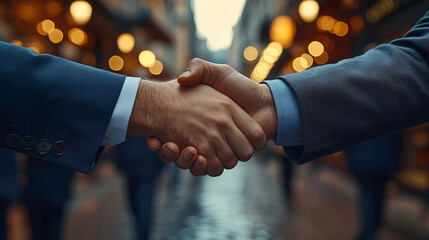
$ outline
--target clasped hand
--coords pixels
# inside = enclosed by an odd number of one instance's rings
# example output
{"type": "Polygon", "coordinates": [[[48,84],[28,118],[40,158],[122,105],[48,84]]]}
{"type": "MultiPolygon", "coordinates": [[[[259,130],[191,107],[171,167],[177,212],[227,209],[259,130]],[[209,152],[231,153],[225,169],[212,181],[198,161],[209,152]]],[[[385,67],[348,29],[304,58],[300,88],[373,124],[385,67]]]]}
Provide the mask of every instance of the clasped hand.
{"type": "Polygon", "coordinates": [[[198,59],[193,59],[188,65],[187,69],[178,79],[163,83],[147,81],[141,82],[131,117],[128,132],[132,134],[151,136],[147,138],[148,147],[158,152],[161,160],[168,163],[175,162],[177,166],[183,169],[189,169],[192,174],[198,176],[204,175],[217,176],[221,175],[224,169],[231,169],[237,165],[238,161],[247,161],[253,154],[254,150],[260,151],[265,148],[267,140],[275,134],[277,127],[277,116],[270,90],[266,84],[257,84],[248,78],[239,73],[227,65],[214,64],[198,59]]]}

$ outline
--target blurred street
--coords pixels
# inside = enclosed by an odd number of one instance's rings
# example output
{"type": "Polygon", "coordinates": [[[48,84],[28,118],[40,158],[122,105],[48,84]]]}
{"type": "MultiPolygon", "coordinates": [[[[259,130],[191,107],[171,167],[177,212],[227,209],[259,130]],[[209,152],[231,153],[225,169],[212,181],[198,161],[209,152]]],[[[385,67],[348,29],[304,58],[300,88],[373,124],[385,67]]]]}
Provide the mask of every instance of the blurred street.
{"type": "MultiPolygon", "coordinates": [[[[288,202],[284,196],[280,182],[281,172],[281,163],[276,160],[265,161],[262,155],[257,155],[247,163],[240,163],[236,169],[227,172],[219,178],[201,177],[192,177],[188,172],[180,171],[175,176],[172,165],[165,169],[158,184],[154,224],[150,238],[155,240],[166,239],[291,239],[295,240],[354,239],[358,229],[358,217],[357,192],[351,178],[344,173],[328,167],[313,169],[312,165],[297,166],[293,180],[292,201],[288,202]]],[[[84,182],[79,182],[79,176],[75,185],[77,194],[70,200],[65,229],[65,239],[122,240],[134,239],[135,233],[134,224],[125,197],[123,180],[109,162],[104,162],[97,169],[93,177],[101,179],[94,184],[86,186],[84,182]]],[[[429,217],[424,215],[423,203],[412,197],[404,195],[388,196],[385,220],[379,239],[386,240],[408,240],[429,239],[429,217]]],[[[11,212],[16,220],[14,225],[25,224],[22,211],[16,206],[11,212]]],[[[11,240],[27,239],[22,227],[13,231],[11,240]]]]}

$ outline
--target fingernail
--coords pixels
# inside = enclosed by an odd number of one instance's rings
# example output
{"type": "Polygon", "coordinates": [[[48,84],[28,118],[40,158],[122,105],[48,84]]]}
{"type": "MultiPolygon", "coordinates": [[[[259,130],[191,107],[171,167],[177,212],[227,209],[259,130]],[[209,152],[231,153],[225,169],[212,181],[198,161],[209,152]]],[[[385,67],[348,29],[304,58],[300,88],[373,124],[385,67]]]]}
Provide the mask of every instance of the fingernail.
{"type": "Polygon", "coordinates": [[[185,72],[181,74],[178,78],[185,77],[187,77],[191,75],[191,72],[189,71],[185,71],[185,72]]]}
{"type": "Polygon", "coordinates": [[[166,146],[163,150],[163,153],[166,157],[171,158],[175,156],[175,152],[169,148],[167,147],[166,146]]]}
{"type": "Polygon", "coordinates": [[[195,161],[194,166],[193,164],[193,168],[197,170],[201,168],[202,166],[202,165],[201,161],[197,161],[199,160],[195,161]]]}
{"type": "Polygon", "coordinates": [[[183,156],[186,161],[191,161],[193,159],[194,155],[190,150],[186,149],[183,156]]]}

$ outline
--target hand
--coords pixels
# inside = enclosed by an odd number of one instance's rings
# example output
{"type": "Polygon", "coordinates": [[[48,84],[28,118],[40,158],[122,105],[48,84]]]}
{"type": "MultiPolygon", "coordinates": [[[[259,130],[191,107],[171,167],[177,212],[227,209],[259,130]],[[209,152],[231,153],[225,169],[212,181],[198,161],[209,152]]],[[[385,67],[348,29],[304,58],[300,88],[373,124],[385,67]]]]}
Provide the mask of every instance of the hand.
{"type": "MultiPolygon", "coordinates": [[[[164,146],[164,152],[169,150],[178,152],[186,146],[192,146],[207,159],[207,173],[211,176],[217,176],[221,174],[224,168],[229,169],[233,168],[239,160],[247,160],[252,156],[254,148],[263,149],[266,144],[266,138],[262,128],[243,110],[228,97],[205,85],[199,85],[191,87],[182,87],[175,81],[163,82],[141,81],[132,113],[130,119],[128,133],[140,135],[155,136],[159,139],[166,142],[170,141],[178,144],[177,148],[169,149],[168,145],[164,146]]],[[[200,157],[193,157],[191,162],[182,165],[178,163],[178,167],[188,168],[195,164],[193,160],[198,159],[204,162],[200,157]]],[[[188,153],[182,152],[183,157],[188,153]]],[[[185,149],[192,152],[192,148],[185,149]]]]}
{"type": "MultiPolygon", "coordinates": [[[[274,102],[269,87],[265,84],[257,84],[248,78],[234,70],[234,69],[227,65],[216,64],[210,63],[200,59],[194,59],[189,63],[185,72],[178,78],[178,82],[184,86],[189,86],[201,83],[208,85],[228,96],[253,117],[256,121],[263,129],[268,139],[274,136],[277,130],[277,115],[274,102]]],[[[149,137],[147,140],[148,146],[153,150],[162,150],[158,153],[163,161],[175,161],[179,153],[178,151],[168,157],[163,153],[166,146],[173,148],[178,149],[173,142],[167,142],[161,147],[161,141],[156,138],[149,137]]],[[[183,152],[176,161],[183,161],[183,152]]]]}

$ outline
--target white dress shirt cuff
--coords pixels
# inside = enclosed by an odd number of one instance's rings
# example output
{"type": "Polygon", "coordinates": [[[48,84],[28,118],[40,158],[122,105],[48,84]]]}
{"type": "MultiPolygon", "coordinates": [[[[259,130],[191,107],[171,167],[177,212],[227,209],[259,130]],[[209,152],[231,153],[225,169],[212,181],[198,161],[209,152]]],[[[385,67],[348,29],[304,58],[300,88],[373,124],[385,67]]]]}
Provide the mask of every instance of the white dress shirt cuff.
{"type": "Polygon", "coordinates": [[[134,104],[141,78],[135,77],[126,77],[121,91],[110,121],[104,137],[102,143],[103,146],[107,146],[116,145],[125,141],[129,120],[134,104]]]}

